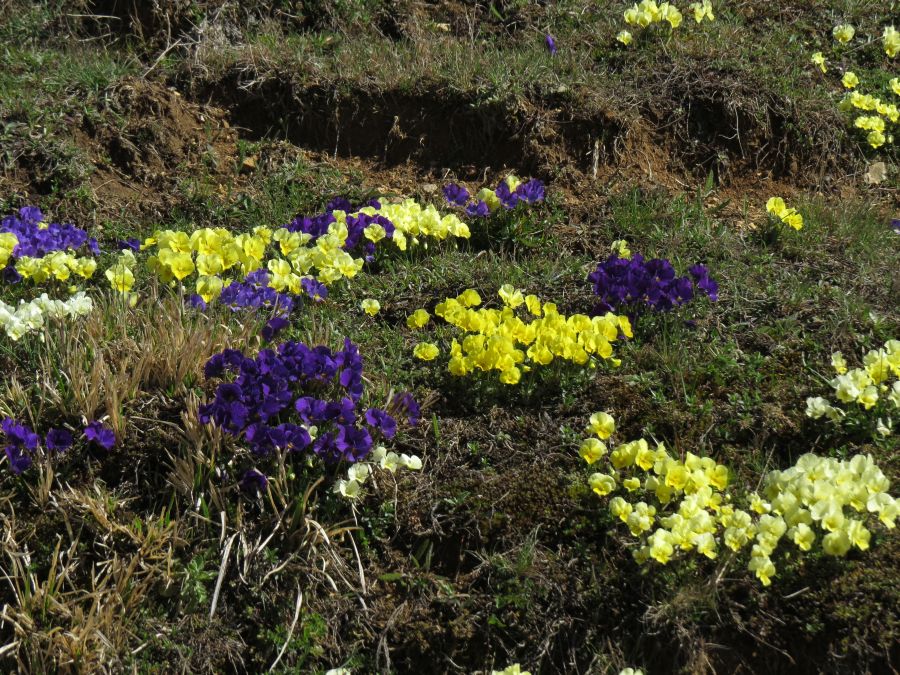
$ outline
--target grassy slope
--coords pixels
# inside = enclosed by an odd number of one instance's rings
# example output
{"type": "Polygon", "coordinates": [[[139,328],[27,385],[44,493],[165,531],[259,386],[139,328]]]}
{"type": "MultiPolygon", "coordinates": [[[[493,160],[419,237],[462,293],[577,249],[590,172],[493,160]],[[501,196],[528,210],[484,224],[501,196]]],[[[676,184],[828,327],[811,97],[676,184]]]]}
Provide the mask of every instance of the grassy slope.
{"type": "MultiPolygon", "coordinates": [[[[3,349],[3,363],[25,390],[8,383],[1,405],[11,413],[74,423],[85,406],[121,408],[127,448],[102,463],[77,455],[38,476],[3,478],[7,636],[22,640],[6,657],[40,672],[59,662],[87,670],[261,670],[289,643],[279,667],[297,673],[347,663],[368,670],[465,672],[518,661],[536,671],[599,672],[641,663],[653,672],[709,669],[857,672],[896,663],[896,537],[879,537],[870,553],[839,561],[815,556],[786,561],[774,591],[763,592],[737,566],[715,585],[712,566],[687,564],[645,574],[635,567],[595,497],[584,492],[584,469],[573,448],[587,415],[600,408],[614,411],[625,436],[652,435],[673,448],[711,454],[748,480],[809,450],[844,455],[870,450],[896,479],[896,447],[813,424],[802,415],[806,395],[825,395],[830,351],[856,355],[898,334],[896,240],[886,226],[883,189],[856,189],[839,202],[792,186],[807,226],[772,243],[734,225],[759,218],[758,192],[748,166],[730,176],[734,185],[704,188],[698,176],[740,155],[689,114],[672,134],[650,134],[653,150],[678,156],[668,166],[688,188],[685,195],[627,178],[587,189],[580,163],[555,172],[523,150],[485,159],[484,166],[499,170],[510,156],[530,160],[552,182],[550,203],[533,216],[544,239],[532,247],[516,235],[388,259],[351,286],[336,289],[329,304],[299,316],[290,334],[314,340],[350,335],[360,343],[375,390],[408,387],[431,397],[434,420],[405,441],[427,461],[424,473],[383,488],[359,508],[354,536],[367,586],[362,594],[354,551],[338,528],[348,514],[322,496],[308,514],[336,536],[330,545],[297,522],[282,527],[265,550],[255,550],[272,531],[278,511],[304,491],[297,483],[267,503],[251,503],[222,488],[211,469],[213,440],[181,417],[202,381],[198,366],[217,346],[246,340],[240,327],[185,318],[168,299],[157,314],[149,302],[131,313],[115,305],[51,350],[33,341],[3,349]],[[489,298],[499,284],[510,281],[574,311],[590,307],[586,271],[621,236],[644,254],[670,257],[680,270],[698,260],[708,263],[723,288],[718,304],[698,303],[683,317],[646,318],[621,352],[621,369],[547,379],[516,391],[460,383],[410,357],[416,336],[403,325],[406,313],[472,286],[489,298]],[[243,531],[213,619],[207,617],[226,537],[243,531]],[[377,297],[385,309],[373,320],[356,309],[363,297],[377,297]],[[85,373],[77,384],[33,376],[60,369],[85,373]],[[81,343],[107,355],[107,372],[76,349],[81,343]],[[303,591],[301,618],[287,641],[299,588],[303,591]],[[675,170],[694,161],[702,164],[696,174],[675,170]],[[134,371],[159,373],[128,385],[134,371]]],[[[773,108],[788,121],[802,161],[793,173],[785,150],[768,155],[786,183],[806,184],[802,167],[817,155],[851,151],[835,118],[827,86],[806,66],[806,56],[840,16],[871,32],[875,23],[865,3],[823,3],[811,10],[782,3],[747,3],[685,39],[653,40],[627,56],[611,42],[620,14],[573,2],[544,9],[510,3],[478,16],[473,37],[463,31],[466,5],[412,6],[396,42],[324,16],[313,32],[273,22],[252,25],[229,47],[208,39],[193,53],[169,52],[151,73],[197,94],[255,63],[254,77],[274,77],[279,95],[336,87],[347,96],[387,92],[385,110],[404,96],[442,95],[458,106],[499,106],[499,129],[510,129],[505,109],[520,115],[558,104],[579,120],[603,111],[658,127],[686,102],[713,100],[709,114],[733,104],[751,116],[773,108]],[[557,60],[546,57],[541,40],[550,29],[562,48],[557,60]]],[[[157,57],[138,43],[69,45],[56,11],[18,11],[6,29],[18,44],[3,52],[4,177],[19,194],[0,195],[7,208],[34,201],[61,217],[102,227],[103,243],[165,225],[274,225],[321,207],[334,194],[361,199],[389,188],[436,197],[422,186],[446,166],[465,176],[477,152],[445,150],[435,168],[424,158],[411,168],[331,160],[258,135],[267,119],[238,138],[222,163],[199,152],[156,181],[167,189],[165,208],[106,204],[91,178],[105,163],[74,131],[92,126],[135,132],[128,110],[109,104],[111,91],[145,72],[157,57]],[[240,170],[246,156],[258,158],[256,172],[240,170]]],[[[350,3],[358,21],[392,15],[389,7],[350,3]]],[[[860,58],[875,71],[875,49],[868,46],[860,58]]],[[[216,99],[240,107],[227,90],[216,99]]],[[[858,154],[835,160],[854,167],[858,154]]]]}

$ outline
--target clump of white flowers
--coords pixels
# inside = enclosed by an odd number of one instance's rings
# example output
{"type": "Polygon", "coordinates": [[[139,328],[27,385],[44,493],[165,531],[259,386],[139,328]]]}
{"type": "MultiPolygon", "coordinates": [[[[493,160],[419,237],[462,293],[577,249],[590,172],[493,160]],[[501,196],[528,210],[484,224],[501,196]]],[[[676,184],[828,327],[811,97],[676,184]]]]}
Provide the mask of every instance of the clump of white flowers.
{"type": "Polygon", "coordinates": [[[47,319],[58,319],[85,316],[93,310],[93,301],[83,292],[78,292],[66,301],[52,299],[45,293],[39,297],[29,302],[22,300],[16,308],[0,300],[0,324],[8,337],[16,341],[28,333],[39,330],[44,326],[47,319]]]}
{"type": "Polygon", "coordinates": [[[422,469],[422,460],[416,455],[398,454],[392,451],[388,451],[384,446],[377,446],[366,461],[357,462],[349,467],[346,479],[341,479],[335,484],[334,491],[344,497],[353,500],[359,498],[363,493],[363,485],[376,469],[393,473],[400,469],[417,471],[422,469]]]}

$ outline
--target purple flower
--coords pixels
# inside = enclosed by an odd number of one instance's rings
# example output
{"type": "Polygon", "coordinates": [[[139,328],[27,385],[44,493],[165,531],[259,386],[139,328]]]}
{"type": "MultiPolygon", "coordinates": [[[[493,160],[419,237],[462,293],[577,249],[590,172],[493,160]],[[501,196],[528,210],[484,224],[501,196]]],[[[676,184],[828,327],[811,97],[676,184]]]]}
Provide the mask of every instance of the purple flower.
{"type": "Polygon", "coordinates": [[[895,233],[900,234],[900,219],[892,219],[891,222],[891,227],[895,233]]]}
{"type": "Polygon", "coordinates": [[[98,421],[93,421],[88,424],[84,431],[84,435],[87,440],[96,444],[107,450],[111,450],[115,446],[116,442],[115,434],[112,429],[104,426],[98,421]]]}
{"type": "Polygon", "coordinates": [[[354,462],[358,461],[365,457],[371,449],[373,442],[369,432],[365,429],[347,425],[337,425],[338,431],[334,441],[335,446],[347,461],[354,462]]]}
{"type": "MultiPolygon", "coordinates": [[[[70,224],[44,223],[44,215],[35,207],[23,207],[17,214],[4,217],[0,222],[0,231],[15,234],[18,242],[13,251],[13,257],[41,257],[56,251],[76,250],[85,246],[95,255],[99,254],[100,250],[96,240],[88,237],[87,232],[70,224]]],[[[18,279],[7,274],[6,281],[12,282],[18,279]]]]}
{"type": "Polygon", "coordinates": [[[530,204],[536,203],[544,200],[545,192],[545,187],[542,181],[536,179],[532,179],[517,186],[515,193],[520,199],[530,204]]]}
{"type": "Polygon", "coordinates": [[[453,205],[462,207],[466,205],[470,197],[468,190],[464,187],[454,183],[450,183],[443,188],[443,193],[447,202],[453,205]]]}
{"type": "Polygon", "coordinates": [[[206,311],[208,307],[208,303],[198,294],[191,294],[188,298],[188,303],[193,307],[202,311],[206,311]]]}
{"type": "Polygon", "coordinates": [[[17,283],[21,281],[22,277],[16,269],[10,265],[5,268],[2,273],[2,278],[5,283],[13,284],[17,283]]]}
{"type": "Polygon", "coordinates": [[[513,209],[518,204],[519,196],[510,190],[509,185],[506,180],[502,180],[495,190],[495,193],[503,206],[507,209],[513,209]]]}
{"type": "Polygon", "coordinates": [[[238,483],[241,490],[250,493],[258,493],[266,491],[268,484],[268,479],[264,474],[254,469],[248,469],[238,483]]]}
{"type": "Polygon", "coordinates": [[[421,411],[420,407],[410,392],[404,392],[394,396],[389,407],[393,408],[399,412],[404,412],[407,417],[407,421],[410,426],[416,426],[420,420],[421,416],[421,411]]]}
{"type": "Polygon", "coordinates": [[[7,416],[0,425],[8,441],[15,446],[24,448],[30,451],[34,451],[38,448],[40,441],[40,437],[24,424],[20,423],[7,416]]]}
{"type": "Polygon", "coordinates": [[[551,56],[555,56],[558,50],[556,44],[555,40],[552,35],[548,33],[545,37],[545,44],[551,56]]]}
{"type": "Polygon", "coordinates": [[[384,411],[376,408],[369,408],[365,414],[365,420],[371,426],[379,429],[386,439],[390,439],[395,436],[397,429],[397,424],[394,418],[384,411]]]}
{"type": "Polygon", "coordinates": [[[73,443],[73,438],[71,433],[67,430],[63,429],[51,428],[47,433],[45,439],[45,445],[47,449],[57,452],[63,452],[69,449],[73,443]]]}
{"type": "Polygon", "coordinates": [[[136,238],[128,238],[117,242],[117,249],[121,251],[128,249],[134,252],[138,252],[140,250],[141,244],[140,240],[136,238]]]}
{"type": "Polygon", "coordinates": [[[337,210],[343,211],[349,214],[353,209],[351,202],[345,198],[341,197],[336,197],[330,201],[326,207],[326,212],[331,212],[337,210]]]}
{"type": "Polygon", "coordinates": [[[316,302],[320,302],[326,299],[329,291],[325,285],[312,278],[303,278],[301,281],[301,285],[303,289],[310,298],[316,302]]]}
{"type": "Polygon", "coordinates": [[[482,200],[477,200],[479,201],[469,204],[466,208],[466,214],[472,217],[487,217],[490,212],[488,205],[482,200]]]}
{"type": "Polygon", "coordinates": [[[261,333],[262,338],[267,342],[271,341],[278,333],[289,325],[289,321],[282,317],[275,317],[268,321],[262,330],[261,333]]]}
{"type": "Polygon", "coordinates": [[[5,447],[5,452],[9,462],[10,468],[14,474],[19,475],[29,468],[32,463],[31,457],[20,446],[14,445],[9,445],[5,447]]]}

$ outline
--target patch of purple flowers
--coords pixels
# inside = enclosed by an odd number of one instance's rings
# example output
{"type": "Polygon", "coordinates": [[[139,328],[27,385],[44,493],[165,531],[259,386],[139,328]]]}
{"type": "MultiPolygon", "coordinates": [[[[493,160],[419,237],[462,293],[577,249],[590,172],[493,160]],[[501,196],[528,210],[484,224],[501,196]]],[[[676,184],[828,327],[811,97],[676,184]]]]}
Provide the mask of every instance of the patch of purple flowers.
{"type": "MultiPolygon", "coordinates": [[[[242,309],[262,309],[274,311],[277,316],[284,317],[294,309],[299,301],[298,296],[276,291],[269,286],[269,272],[264,269],[258,269],[248,274],[243,281],[232,281],[224,288],[216,301],[235,311],[242,309]]],[[[317,302],[323,301],[328,295],[327,287],[313,278],[303,278],[301,283],[304,293],[311,299],[317,302]]],[[[191,305],[203,310],[207,309],[207,304],[198,294],[193,294],[188,298],[191,305]]]]}
{"type": "MultiPolygon", "coordinates": [[[[518,185],[515,190],[511,190],[507,181],[503,179],[494,190],[494,193],[503,207],[508,210],[514,209],[519,203],[534,204],[543,201],[545,197],[545,185],[538,179],[532,179],[518,185]]],[[[487,217],[490,213],[490,209],[484,200],[476,198],[472,199],[468,190],[464,187],[454,183],[449,183],[443,189],[443,193],[447,202],[451,205],[465,208],[466,214],[472,217],[487,217]]]]}
{"type": "MultiPolygon", "coordinates": [[[[288,341],[272,349],[262,349],[254,359],[237,350],[228,349],[210,358],[203,369],[207,378],[234,377],[217,385],[213,401],[199,408],[200,422],[214,423],[230,435],[243,439],[257,458],[267,457],[275,451],[294,453],[310,452],[330,464],[343,460],[353,462],[361,460],[371,451],[375,437],[393,438],[397,429],[397,421],[385,411],[375,408],[359,409],[363,391],[363,364],[357,345],[345,339],[343,349],[335,352],[324,346],[311,347],[299,342],[288,341]],[[309,432],[316,426],[315,439],[309,432]]],[[[407,410],[419,409],[411,398],[405,405],[407,410]]]]}
{"type": "MultiPolygon", "coordinates": [[[[14,474],[19,475],[30,467],[42,444],[40,436],[27,426],[7,416],[0,425],[6,440],[5,453],[14,474]]],[[[42,447],[55,452],[63,452],[69,449],[73,442],[72,436],[67,430],[50,428],[46,436],[42,447]]]]}
{"type": "MultiPolygon", "coordinates": [[[[100,249],[96,239],[89,237],[85,231],[70,224],[49,223],[41,227],[44,222],[44,215],[37,207],[30,206],[19,209],[18,214],[9,215],[0,220],[0,233],[13,233],[19,241],[12,253],[12,258],[31,257],[41,257],[56,251],[76,251],[84,246],[94,255],[99,255],[100,249]]],[[[11,258],[6,269],[12,271],[4,273],[4,281],[14,282],[21,278],[13,268],[14,262],[11,258]]]]}
{"type": "Polygon", "coordinates": [[[710,277],[706,266],[697,264],[689,268],[689,276],[678,276],[669,260],[661,259],[646,259],[639,254],[634,254],[629,258],[622,258],[615,255],[600,263],[588,277],[599,300],[593,311],[597,314],[613,311],[627,311],[635,315],[646,309],[657,311],[669,311],[690,301],[695,297],[696,289],[708,296],[710,300],[716,301],[718,297],[718,283],[710,277]]]}

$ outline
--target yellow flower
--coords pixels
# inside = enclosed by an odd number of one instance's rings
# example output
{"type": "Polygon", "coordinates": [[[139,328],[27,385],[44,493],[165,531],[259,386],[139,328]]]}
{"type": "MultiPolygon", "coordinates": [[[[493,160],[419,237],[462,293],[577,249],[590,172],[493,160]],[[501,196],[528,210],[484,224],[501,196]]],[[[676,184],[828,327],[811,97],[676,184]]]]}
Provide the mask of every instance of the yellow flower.
{"type": "Polygon", "coordinates": [[[826,61],[822,53],[823,52],[814,52],[811,58],[812,63],[818,66],[823,73],[827,73],[826,61]]]}
{"type": "Polygon", "coordinates": [[[831,356],[831,363],[835,370],[839,375],[843,374],[847,372],[847,366],[846,361],[840,351],[836,351],[831,356]]]}
{"type": "Polygon", "coordinates": [[[633,492],[641,487],[641,482],[639,478],[634,477],[623,480],[623,485],[629,492],[633,492]]]}
{"type": "Polygon", "coordinates": [[[538,297],[534,295],[529,295],[525,297],[525,301],[526,307],[531,315],[538,317],[541,316],[542,310],[540,301],[538,297]]]}
{"type": "Polygon", "coordinates": [[[624,45],[627,46],[631,45],[633,41],[633,37],[631,33],[626,30],[621,30],[617,35],[615,39],[624,45]]]}
{"type": "Polygon", "coordinates": [[[628,246],[627,240],[617,240],[613,241],[610,248],[618,257],[626,259],[630,258],[631,252],[628,246]]]}
{"type": "Polygon", "coordinates": [[[175,252],[171,249],[165,249],[160,251],[159,258],[160,262],[169,269],[174,276],[180,281],[192,274],[195,270],[195,266],[192,260],[190,252],[175,252]]]}
{"type": "Polygon", "coordinates": [[[428,361],[434,360],[440,354],[438,347],[431,343],[424,342],[417,344],[414,348],[413,353],[415,357],[421,360],[428,361]]]}
{"type": "Polygon", "coordinates": [[[375,299],[368,298],[361,301],[361,309],[365,312],[371,316],[375,316],[379,312],[381,307],[379,301],[375,299]]]}
{"type": "Polygon", "coordinates": [[[590,476],[589,481],[590,486],[593,492],[602,497],[611,493],[616,488],[616,482],[614,476],[601,473],[595,473],[590,476]]]}
{"type": "Polygon", "coordinates": [[[511,284],[505,284],[500,288],[498,293],[506,306],[514,309],[524,303],[525,301],[523,293],[519,290],[515,289],[511,284]]]}
{"type": "Polygon", "coordinates": [[[615,422],[612,416],[605,412],[598,412],[591,415],[589,422],[588,431],[596,435],[603,440],[609,439],[611,435],[615,432],[615,422]]]}
{"type": "Polygon", "coordinates": [[[690,4],[694,14],[694,18],[697,23],[701,23],[705,17],[712,22],[715,18],[710,0],[703,0],[702,3],[697,2],[690,4]]]}
{"type": "Polygon", "coordinates": [[[766,211],[776,216],[787,208],[784,201],[781,197],[773,197],[768,200],[766,204],[766,211]]]}
{"type": "Polygon", "coordinates": [[[771,577],[776,574],[776,568],[768,555],[759,555],[757,556],[752,556],[747,568],[754,572],[763,585],[767,586],[771,585],[771,577]]]}
{"type": "Polygon", "coordinates": [[[851,71],[846,71],[842,78],[842,83],[845,88],[849,89],[853,89],[858,86],[859,80],[855,73],[851,71]]]}
{"type": "Polygon", "coordinates": [[[850,24],[842,24],[834,26],[832,33],[835,39],[842,44],[849,42],[855,36],[855,29],[850,24]]]}
{"type": "Polygon", "coordinates": [[[674,5],[670,5],[668,2],[664,2],[660,7],[660,15],[662,20],[668,21],[673,29],[679,28],[683,20],[683,17],[680,11],[674,5]]]}
{"type": "Polygon", "coordinates": [[[885,144],[886,140],[887,140],[883,132],[878,130],[872,130],[867,136],[867,141],[873,148],[877,148],[885,144]]]}
{"type": "Polygon", "coordinates": [[[408,317],[406,322],[408,327],[412,329],[419,329],[424,327],[430,320],[430,314],[424,309],[417,309],[408,317]]]}
{"type": "Polygon", "coordinates": [[[196,292],[202,297],[204,301],[208,303],[213,299],[220,295],[224,284],[222,279],[217,276],[199,276],[196,285],[196,292]]]}
{"type": "Polygon", "coordinates": [[[112,288],[120,292],[125,293],[130,291],[134,284],[135,279],[131,270],[123,262],[119,262],[111,268],[105,271],[105,275],[110,282],[112,288]]]}
{"type": "Polygon", "coordinates": [[[890,85],[892,90],[895,95],[900,96],[900,78],[896,77],[890,80],[890,85]]]}
{"type": "Polygon", "coordinates": [[[897,31],[894,26],[889,26],[884,28],[883,37],[883,44],[886,54],[893,59],[900,51],[900,32],[897,31]]]}
{"type": "Polygon", "coordinates": [[[596,438],[586,438],[581,444],[579,450],[579,454],[589,465],[594,463],[603,457],[607,452],[607,448],[605,444],[596,438]]]}
{"type": "Polygon", "coordinates": [[[482,301],[480,296],[476,290],[472,289],[467,289],[457,297],[458,302],[464,307],[468,307],[479,306],[482,301]]]}

